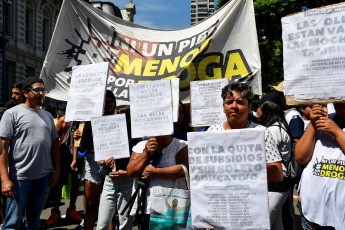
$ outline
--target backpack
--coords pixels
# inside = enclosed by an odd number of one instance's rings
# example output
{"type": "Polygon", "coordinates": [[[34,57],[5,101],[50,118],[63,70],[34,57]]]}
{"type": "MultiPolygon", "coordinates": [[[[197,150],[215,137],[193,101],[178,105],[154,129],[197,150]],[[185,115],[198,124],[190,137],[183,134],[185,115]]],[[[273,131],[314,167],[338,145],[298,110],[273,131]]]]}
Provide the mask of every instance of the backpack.
{"type": "Polygon", "coordinates": [[[73,134],[76,129],[77,131],[78,125],[76,122],[68,122],[69,127],[60,145],[60,152],[63,153],[70,154],[73,156],[74,141],[73,134]]]}
{"type": "Polygon", "coordinates": [[[292,147],[291,156],[289,160],[285,166],[287,166],[287,174],[289,179],[292,186],[299,183],[302,173],[305,167],[305,165],[301,165],[296,161],[294,151],[297,142],[293,140],[292,143],[292,147]]]}
{"type": "MultiPolygon", "coordinates": [[[[291,154],[289,159],[287,160],[282,160],[282,162],[287,170],[286,177],[284,175],[283,181],[277,183],[282,183],[281,187],[282,185],[283,190],[294,187],[294,185],[299,183],[303,170],[306,167],[303,165],[301,165],[296,161],[294,151],[297,142],[292,139],[292,137],[290,137],[292,141],[291,142],[292,147],[291,148],[291,154]]],[[[279,125],[273,125],[279,127],[283,129],[288,133],[286,129],[284,129],[286,128],[279,125]]]]}

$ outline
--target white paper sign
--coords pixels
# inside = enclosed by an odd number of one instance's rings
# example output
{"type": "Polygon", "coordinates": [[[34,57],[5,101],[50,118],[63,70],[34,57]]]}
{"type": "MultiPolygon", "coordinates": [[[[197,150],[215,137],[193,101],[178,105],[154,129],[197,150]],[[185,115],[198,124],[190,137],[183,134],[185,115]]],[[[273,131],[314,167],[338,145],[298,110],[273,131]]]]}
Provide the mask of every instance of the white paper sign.
{"type": "Polygon", "coordinates": [[[195,127],[208,126],[226,121],[226,117],[223,111],[223,101],[221,95],[222,88],[228,84],[228,80],[226,77],[225,79],[221,79],[201,81],[194,81],[190,82],[191,100],[191,106],[192,126],[195,127]]]}
{"type": "Polygon", "coordinates": [[[127,131],[126,119],[125,114],[119,114],[117,115],[111,115],[94,118],[91,118],[92,131],[95,155],[95,161],[105,160],[111,157],[115,159],[125,158],[130,157],[129,152],[128,136],[127,131]]]}
{"type": "Polygon", "coordinates": [[[171,91],[171,80],[159,80],[157,81],[153,81],[141,83],[133,84],[129,86],[130,92],[131,127],[132,138],[136,138],[148,136],[154,136],[169,135],[173,133],[173,123],[171,91]]]}
{"type": "Polygon", "coordinates": [[[93,64],[73,67],[72,71],[72,75],[69,92],[68,93],[68,100],[66,110],[66,116],[65,121],[90,121],[90,117],[98,117],[102,116],[105,98],[107,79],[109,71],[109,65],[108,61],[103,63],[93,64]]]}
{"type": "Polygon", "coordinates": [[[343,44],[344,40],[345,26],[344,22],[345,14],[345,5],[326,8],[311,10],[282,18],[283,39],[284,73],[284,95],[294,95],[295,99],[300,100],[319,99],[345,96],[345,50],[343,44]]]}
{"type": "Polygon", "coordinates": [[[248,229],[270,229],[268,199],[264,133],[264,129],[243,129],[239,130],[188,133],[188,148],[191,191],[192,222],[193,228],[200,229],[210,228],[213,229],[241,230],[248,229]]]}
{"type": "Polygon", "coordinates": [[[179,111],[179,87],[180,79],[178,78],[175,78],[171,79],[171,84],[172,96],[173,114],[173,121],[176,122],[178,121],[179,111]]]}

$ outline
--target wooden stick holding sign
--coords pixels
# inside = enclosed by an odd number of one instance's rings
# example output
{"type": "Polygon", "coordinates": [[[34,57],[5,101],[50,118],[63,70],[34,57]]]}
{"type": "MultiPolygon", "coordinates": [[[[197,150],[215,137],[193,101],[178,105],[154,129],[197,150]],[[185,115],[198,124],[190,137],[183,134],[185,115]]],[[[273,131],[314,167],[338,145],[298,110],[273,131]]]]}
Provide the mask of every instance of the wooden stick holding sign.
{"type": "MultiPolygon", "coordinates": [[[[82,134],[84,129],[85,123],[85,122],[81,122],[79,125],[78,131],[79,130],[82,134]]],[[[76,147],[80,147],[81,139],[80,137],[77,141],[76,139],[75,142],[74,146],[76,147]]]]}

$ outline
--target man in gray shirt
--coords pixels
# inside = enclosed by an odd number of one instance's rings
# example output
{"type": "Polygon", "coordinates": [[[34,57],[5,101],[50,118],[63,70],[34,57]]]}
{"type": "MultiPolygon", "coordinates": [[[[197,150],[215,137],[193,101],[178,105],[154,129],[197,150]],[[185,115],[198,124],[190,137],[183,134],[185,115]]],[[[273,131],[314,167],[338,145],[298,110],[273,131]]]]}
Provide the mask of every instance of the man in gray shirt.
{"type": "Polygon", "coordinates": [[[43,81],[35,77],[29,77],[23,83],[23,93],[26,98],[26,102],[16,106],[6,111],[1,119],[0,128],[0,135],[3,146],[3,150],[0,156],[0,170],[3,195],[7,197],[7,206],[3,229],[20,229],[23,217],[25,214],[27,222],[26,224],[28,229],[39,229],[40,225],[40,216],[49,192],[49,188],[55,185],[58,181],[60,170],[60,154],[58,144],[58,135],[51,114],[39,108],[45,99],[45,90],[43,81]]]}

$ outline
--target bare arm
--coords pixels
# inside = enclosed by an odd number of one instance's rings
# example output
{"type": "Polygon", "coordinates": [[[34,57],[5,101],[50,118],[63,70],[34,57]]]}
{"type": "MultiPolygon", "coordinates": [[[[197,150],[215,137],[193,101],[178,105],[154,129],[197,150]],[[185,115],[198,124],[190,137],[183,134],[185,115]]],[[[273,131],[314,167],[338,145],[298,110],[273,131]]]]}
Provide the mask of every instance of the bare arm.
{"type": "Polygon", "coordinates": [[[345,133],[333,120],[328,118],[329,117],[321,117],[315,122],[315,126],[317,130],[318,131],[322,131],[326,132],[335,137],[335,138],[341,149],[345,152],[345,133]]]}
{"type": "Polygon", "coordinates": [[[63,117],[59,117],[61,118],[57,121],[56,126],[57,131],[59,134],[59,136],[62,132],[62,129],[65,123],[65,118],[63,117]]]}
{"type": "Polygon", "coordinates": [[[147,142],[144,150],[141,154],[133,152],[129,162],[127,166],[127,172],[129,177],[138,177],[144,169],[146,165],[152,154],[156,151],[158,144],[155,138],[150,138],[147,142]]]}
{"type": "Polygon", "coordinates": [[[51,152],[51,156],[53,160],[55,168],[52,170],[52,178],[48,183],[49,187],[51,187],[55,186],[58,182],[60,174],[61,157],[59,147],[58,140],[56,139],[52,141],[51,152]]]}
{"type": "MultiPolygon", "coordinates": [[[[185,176],[184,171],[181,165],[174,165],[169,167],[159,168],[155,167],[151,165],[147,165],[144,170],[142,179],[147,179],[157,177],[161,178],[174,179],[180,178],[185,176]]],[[[177,164],[184,164],[187,168],[188,166],[188,149],[186,145],[185,147],[180,150],[176,155],[176,160],[177,164]]]]}
{"type": "Polygon", "coordinates": [[[295,148],[295,152],[294,150],[296,160],[299,164],[304,165],[308,163],[311,159],[314,151],[316,136],[317,130],[315,126],[315,122],[321,117],[323,117],[327,116],[327,115],[326,111],[324,111],[321,105],[313,105],[312,110],[311,108],[310,115],[311,121],[303,135],[296,145],[295,148]]]}
{"type": "Polygon", "coordinates": [[[307,164],[311,159],[313,154],[315,143],[316,133],[317,133],[312,123],[309,123],[309,124],[305,132],[297,144],[296,144],[294,152],[296,161],[300,164],[303,165],[307,164]]]}
{"type": "Polygon", "coordinates": [[[0,171],[2,186],[1,191],[2,189],[2,193],[5,197],[12,198],[14,197],[15,189],[15,188],[12,182],[9,178],[8,171],[8,151],[10,143],[10,139],[6,138],[1,138],[1,140],[3,148],[2,152],[0,155],[0,171]]]}
{"type": "Polygon", "coordinates": [[[267,168],[267,176],[268,182],[279,182],[283,180],[283,172],[282,168],[281,161],[277,162],[275,162],[266,164],[267,168]]]}

